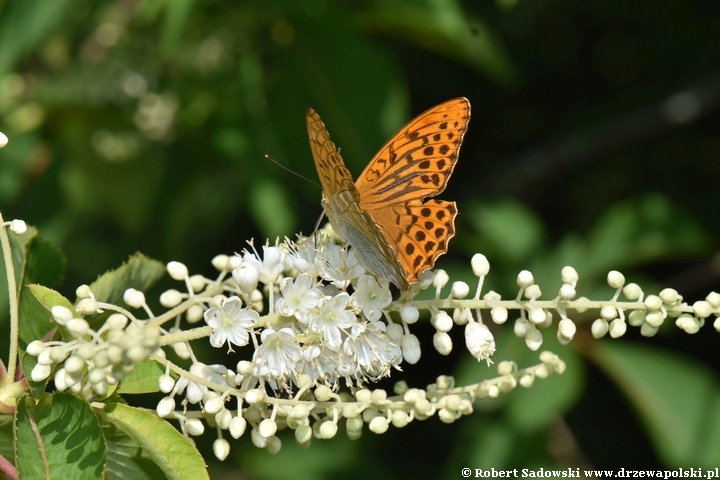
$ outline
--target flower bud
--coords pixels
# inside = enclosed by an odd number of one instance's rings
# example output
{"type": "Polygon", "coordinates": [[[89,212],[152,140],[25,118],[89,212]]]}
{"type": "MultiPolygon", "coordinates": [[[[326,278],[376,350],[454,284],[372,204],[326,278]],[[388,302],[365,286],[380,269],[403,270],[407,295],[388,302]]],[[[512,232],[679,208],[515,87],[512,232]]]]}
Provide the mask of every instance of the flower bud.
{"type": "Polygon", "coordinates": [[[189,435],[194,436],[201,436],[204,432],[204,426],[203,422],[199,419],[195,418],[190,418],[185,421],[185,430],[189,435]]]}
{"type": "Polygon", "coordinates": [[[175,401],[173,397],[168,396],[163,398],[158,404],[156,408],[157,413],[159,417],[164,418],[174,411],[175,407],[175,401]]]}
{"type": "Polygon", "coordinates": [[[146,304],[145,299],[144,293],[133,288],[129,288],[124,292],[123,299],[128,306],[135,308],[142,308],[146,304]]]}
{"type": "Polygon", "coordinates": [[[466,297],[469,292],[469,287],[467,283],[461,281],[453,282],[450,295],[455,298],[461,299],[466,297]]]}
{"type": "MultiPolygon", "coordinates": [[[[16,235],[20,235],[24,234],[27,230],[27,224],[23,220],[15,219],[10,222],[9,229],[16,235]]],[[[0,132],[0,149],[7,144],[7,137],[0,132]]]]}
{"type": "Polygon", "coordinates": [[[490,265],[487,259],[484,255],[478,253],[474,254],[471,260],[471,265],[473,272],[474,276],[481,277],[486,276],[489,272],[490,265]]]}
{"type": "Polygon", "coordinates": [[[519,286],[524,289],[529,287],[529,286],[534,284],[534,278],[531,272],[527,270],[522,270],[518,275],[516,280],[518,285],[519,286]]]}
{"type": "Polygon", "coordinates": [[[214,441],[213,446],[213,452],[218,459],[222,461],[226,459],[228,455],[230,450],[230,446],[227,440],[219,438],[214,441]]]}
{"type": "Polygon", "coordinates": [[[447,333],[443,332],[437,332],[433,337],[433,345],[438,352],[443,355],[448,355],[452,350],[452,341],[450,337],[447,333]]]}
{"type": "Polygon", "coordinates": [[[577,283],[579,277],[577,272],[572,266],[567,266],[562,269],[561,274],[562,283],[570,285],[574,287],[577,283]]]}
{"type": "Polygon", "coordinates": [[[400,309],[400,316],[403,321],[408,324],[414,324],[418,320],[419,316],[419,310],[413,305],[408,304],[404,304],[400,309]]]}
{"type": "Polygon", "coordinates": [[[179,262],[175,261],[171,261],[166,266],[169,276],[175,280],[181,281],[187,278],[189,273],[187,267],[183,264],[179,262]]]}
{"type": "Polygon", "coordinates": [[[407,334],[402,337],[401,346],[403,357],[405,361],[412,365],[416,364],[419,360],[421,356],[421,350],[418,338],[413,334],[407,334]]]}
{"type": "Polygon", "coordinates": [[[229,431],[232,437],[236,439],[240,438],[243,434],[246,428],[247,422],[242,416],[235,416],[230,422],[229,431]]]}

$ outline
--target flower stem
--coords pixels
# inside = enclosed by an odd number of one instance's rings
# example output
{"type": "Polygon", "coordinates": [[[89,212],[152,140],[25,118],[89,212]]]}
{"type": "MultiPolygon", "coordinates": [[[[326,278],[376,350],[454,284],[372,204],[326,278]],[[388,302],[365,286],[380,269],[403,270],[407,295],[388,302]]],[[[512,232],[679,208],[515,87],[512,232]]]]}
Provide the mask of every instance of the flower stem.
{"type": "Polygon", "coordinates": [[[10,313],[10,346],[8,364],[9,383],[13,383],[15,376],[15,371],[17,366],[18,352],[19,327],[18,308],[18,298],[15,277],[9,240],[3,218],[0,212],[0,244],[2,247],[8,286],[10,313]]]}

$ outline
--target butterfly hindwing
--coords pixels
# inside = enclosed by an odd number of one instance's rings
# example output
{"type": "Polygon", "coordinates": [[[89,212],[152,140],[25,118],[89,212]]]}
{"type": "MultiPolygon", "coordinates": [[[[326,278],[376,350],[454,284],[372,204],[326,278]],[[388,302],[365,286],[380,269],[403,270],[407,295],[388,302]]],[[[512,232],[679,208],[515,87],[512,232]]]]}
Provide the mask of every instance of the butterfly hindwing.
{"type": "Polygon", "coordinates": [[[383,230],[405,268],[408,282],[413,283],[418,281],[418,273],[433,267],[437,258],[447,252],[449,240],[455,235],[454,220],[457,214],[457,208],[455,202],[451,202],[431,199],[426,202],[392,207],[391,214],[395,220],[387,222],[383,230]]]}

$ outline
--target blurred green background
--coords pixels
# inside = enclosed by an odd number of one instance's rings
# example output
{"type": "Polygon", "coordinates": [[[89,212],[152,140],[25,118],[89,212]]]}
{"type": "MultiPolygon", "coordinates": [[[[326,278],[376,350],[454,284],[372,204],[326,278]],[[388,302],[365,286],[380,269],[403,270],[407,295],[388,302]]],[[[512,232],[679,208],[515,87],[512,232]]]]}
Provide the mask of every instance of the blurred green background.
{"type": "MultiPolygon", "coordinates": [[[[472,103],[472,117],[455,173],[441,198],[459,202],[458,234],[439,263],[455,279],[471,280],[468,259],[482,251],[492,263],[487,286],[513,298],[518,270],[531,269],[548,299],[556,294],[562,265],[573,265],[580,273],[579,293],[599,300],[613,295],[603,278],[613,268],[655,293],[665,286],[676,287],[689,303],[700,299],[719,284],[720,197],[720,4],[716,1],[438,0],[312,1],[142,0],[0,0],[0,129],[11,141],[0,153],[0,207],[6,220],[19,217],[34,225],[68,255],[66,282],[54,287],[73,300],[75,288],[120,263],[137,250],[162,261],[181,260],[195,273],[214,274],[209,262],[215,254],[239,252],[248,240],[311,232],[320,213],[320,189],[263,159],[265,154],[315,182],[317,178],[306,137],[304,111],[311,106],[319,112],[355,176],[378,149],[403,123],[431,106],[459,95],[472,103]]],[[[592,315],[586,314],[572,348],[556,345],[553,328],[545,333],[545,345],[568,362],[568,372],[492,402],[478,402],[476,415],[446,426],[435,418],[378,436],[366,431],[361,441],[315,441],[309,451],[300,451],[283,431],[284,449],[275,457],[251,446],[247,438],[233,443],[229,459],[220,465],[210,453],[211,433],[199,443],[215,478],[369,478],[459,478],[460,468],[645,467],[713,467],[720,464],[720,409],[716,333],[709,324],[693,337],[678,332],[671,319],[654,339],[641,338],[634,328],[622,341],[591,341],[588,332],[592,315]]],[[[403,374],[412,386],[424,386],[440,374],[454,373],[460,383],[472,383],[496,373],[463,353],[462,329],[455,329],[456,356],[433,356],[430,327],[416,328],[426,351],[422,360],[403,374]]],[[[500,348],[495,360],[514,359],[523,367],[538,362],[506,325],[495,329],[500,348]]],[[[214,350],[202,359],[208,363],[223,361],[214,350]]]]}

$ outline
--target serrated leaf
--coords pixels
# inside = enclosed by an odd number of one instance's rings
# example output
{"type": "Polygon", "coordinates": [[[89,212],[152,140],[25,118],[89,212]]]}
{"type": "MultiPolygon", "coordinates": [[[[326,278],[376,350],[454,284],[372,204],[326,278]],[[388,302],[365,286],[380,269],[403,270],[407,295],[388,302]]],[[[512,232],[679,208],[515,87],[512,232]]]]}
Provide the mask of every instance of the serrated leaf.
{"type": "Polygon", "coordinates": [[[155,284],[165,274],[165,266],[160,262],[147,257],[140,253],[136,253],[118,268],[107,272],[102,275],[91,284],[90,288],[98,301],[119,304],[122,300],[124,292],[129,288],[145,291],[155,284]]]}
{"type": "Polygon", "coordinates": [[[108,404],[103,413],[109,422],[114,424],[140,445],[144,452],[165,474],[171,480],[179,480],[183,479],[194,480],[209,478],[204,460],[196,448],[168,422],[146,411],[120,404],[108,404]]]}
{"type": "Polygon", "coordinates": [[[114,393],[119,394],[127,393],[131,394],[152,393],[159,391],[159,377],[165,374],[165,370],[160,364],[153,360],[147,360],[135,366],[131,373],[129,374],[118,384],[117,389],[114,393]]]}
{"type": "Polygon", "coordinates": [[[668,465],[714,467],[720,464],[720,433],[718,435],[720,398],[720,385],[710,370],[696,360],[678,355],[666,350],[654,348],[646,344],[636,345],[626,342],[599,342],[598,346],[591,352],[593,360],[609,375],[624,392],[632,403],[646,427],[651,440],[668,465]]]}
{"type": "Polygon", "coordinates": [[[18,471],[21,478],[29,479],[63,478],[102,479],[106,460],[106,446],[98,420],[88,403],[69,393],[57,393],[50,397],[50,401],[39,406],[27,407],[24,400],[19,403],[16,415],[15,428],[17,433],[16,450],[18,471]]]}

